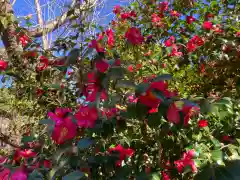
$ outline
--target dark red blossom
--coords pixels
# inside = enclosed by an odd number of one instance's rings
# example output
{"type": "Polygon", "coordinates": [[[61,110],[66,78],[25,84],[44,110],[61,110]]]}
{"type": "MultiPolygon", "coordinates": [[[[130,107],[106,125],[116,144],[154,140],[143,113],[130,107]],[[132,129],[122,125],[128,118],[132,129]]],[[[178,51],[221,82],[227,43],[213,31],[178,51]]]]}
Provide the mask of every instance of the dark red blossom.
{"type": "Polygon", "coordinates": [[[104,73],[108,70],[110,66],[106,61],[107,60],[97,60],[96,65],[97,70],[102,73],[104,73]]]}
{"type": "Polygon", "coordinates": [[[196,19],[192,16],[188,16],[187,15],[186,20],[188,24],[192,24],[196,19]]]}
{"type": "Polygon", "coordinates": [[[169,10],[168,9],[168,5],[169,5],[168,1],[162,1],[164,2],[160,2],[159,7],[159,11],[161,12],[169,10]]]}
{"type": "Polygon", "coordinates": [[[144,40],[144,38],[141,34],[140,30],[138,28],[132,27],[131,28],[130,27],[126,33],[125,32],[125,37],[130,43],[134,45],[138,45],[142,43],[144,40]]]}

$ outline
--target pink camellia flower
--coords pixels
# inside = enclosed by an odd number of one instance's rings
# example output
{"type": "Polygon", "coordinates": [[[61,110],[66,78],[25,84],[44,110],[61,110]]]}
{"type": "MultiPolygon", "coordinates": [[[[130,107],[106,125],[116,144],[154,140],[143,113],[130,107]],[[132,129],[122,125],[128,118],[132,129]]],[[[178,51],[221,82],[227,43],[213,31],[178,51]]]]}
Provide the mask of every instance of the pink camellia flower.
{"type": "Polygon", "coordinates": [[[116,166],[119,166],[117,167],[121,166],[122,161],[127,157],[132,157],[134,153],[134,150],[130,148],[126,149],[119,144],[118,146],[117,144],[117,146],[113,148],[109,148],[108,151],[110,153],[115,153],[113,152],[119,153],[119,159],[116,163],[116,166]]]}
{"type": "Polygon", "coordinates": [[[198,122],[198,126],[199,128],[203,128],[208,126],[208,121],[206,120],[199,120],[198,122]]]}
{"type": "Polygon", "coordinates": [[[163,171],[161,172],[163,180],[171,180],[170,177],[166,172],[163,171]]]}
{"type": "Polygon", "coordinates": [[[98,86],[94,85],[96,86],[91,88],[94,88],[88,93],[86,97],[86,101],[88,101],[92,102],[96,101],[97,95],[99,92],[100,94],[100,100],[107,100],[108,96],[105,90],[103,89],[104,90],[100,90],[98,86]]]}
{"type": "Polygon", "coordinates": [[[51,112],[48,113],[48,115],[55,123],[54,129],[52,133],[52,138],[56,143],[57,144],[63,144],[65,141],[73,139],[76,136],[77,132],[77,126],[72,120],[70,116],[68,116],[68,113],[72,111],[71,110],[67,108],[57,108],[55,111],[55,113],[51,112]]]}
{"type": "Polygon", "coordinates": [[[1,171],[0,172],[0,179],[3,180],[9,180],[9,176],[11,172],[9,169],[5,168],[1,171]]]}
{"type": "Polygon", "coordinates": [[[79,127],[86,128],[93,128],[97,119],[98,119],[98,113],[97,109],[93,107],[83,106],[82,107],[81,106],[79,110],[75,115],[76,120],[77,118],[78,125],[79,127]]]}
{"type": "Polygon", "coordinates": [[[190,150],[185,153],[183,155],[182,159],[175,161],[174,164],[175,164],[177,169],[179,173],[182,173],[184,168],[188,166],[190,166],[192,170],[192,172],[196,173],[197,172],[197,168],[195,163],[193,159],[195,155],[195,151],[194,150],[190,150]]]}
{"type": "Polygon", "coordinates": [[[121,10],[122,9],[120,5],[116,5],[113,10],[113,13],[116,14],[120,14],[121,10]]]}
{"type": "Polygon", "coordinates": [[[240,31],[238,31],[237,33],[236,31],[236,36],[239,37],[240,37],[240,31]]]}
{"type": "Polygon", "coordinates": [[[157,13],[154,13],[151,15],[152,23],[157,23],[161,21],[161,19],[158,15],[157,13]]]}
{"type": "Polygon", "coordinates": [[[8,66],[8,62],[3,60],[0,60],[0,71],[5,71],[6,70],[8,66]]]}
{"type": "Polygon", "coordinates": [[[38,154],[29,149],[24,149],[26,150],[21,150],[20,152],[20,156],[26,158],[32,158],[36,156],[38,154]]]}
{"type": "Polygon", "coordinates": [[[102,33],[98,33],[97,36],[97,40],[98,42],[103,40],[105,35],[105,32],[100,32],[102,33]]]}
{"type": "Polygon", "coordinates": [[[97,70],[102,73],[104,73],[109,69],[110,65],[104,60],[97,60],[96,65],[97,70]]]}
{"type": "Polygon", "coordinates": [[[106,34],[108,38],[107,42],[109,47],[110,47],[110,48],[114,46],[114,34],[112,30],[113,29],[107,29],[106,34]]]}
{"type": "Polygon", "coordinates": [[[203,24],[203,28],[207,30],[213,29],[213,25],[212,22],[208,21],[205,21],[203,24]]]}
{"type": "Polygon", "coordinates": [[[168,9],[168,1],[163,1],[165,2],[160,2],[159,7],[159,11],[161,12],[169,10],[168,9]]]}
{"type": "Polygon", "coordinates": [[[180,57],[184,54],[182,52],[178,51],[178,48],[176,44],[173,44],[172,47],[172,51],[170,55],[171,56],[180,57]]]}
{"type": "Polygon", "coordinates": [[[179,18],[180,17],[180,13],[174,10],[171,10],[170,13],[171,16],[179,18]]]}
{"type": "Polygon", "coordinates": [[[27,175],[28,177],[26,170],[23,168],[18,168],[20,169],[16,169],[13,173],[10,178],[12,180],[27,180],[27,175]]]}
{"type": "Polygon", "coordinates": [[[129,65],[127,69],[128,69],[129,72],[133,72],[134,70],[133,65],[129,65]]]}
{"type": "Polygon", "coordinates": [[[137,99],[134,95],[130,95],[129,97],[128,95],[128,101],[131,103],[137,103],[138,97],[137,99]]]}
{"type": "Polygon", "coordinates": [[[186,20],[188,24],[192,24],[196,19],[192,16],[188,16],[187,15],[186,20]]]}
{"type": "Polygon", "coordinates": [[[168,47],[172,46],[175,41],[175,37],[173,36],[172,36],[167,40],[166,40],[164,44],[165,44],[166,47],[168,47]]]}
{"type": "Polygon", "coordinates": [[[141,34],[140,30],[138,28],[132,27],[131,28],[130,27],[126,33],[125,32],[125,37],[130,43],[134,45],[138,45],[142,43],[144,40],[144,38],[141,34]]]}

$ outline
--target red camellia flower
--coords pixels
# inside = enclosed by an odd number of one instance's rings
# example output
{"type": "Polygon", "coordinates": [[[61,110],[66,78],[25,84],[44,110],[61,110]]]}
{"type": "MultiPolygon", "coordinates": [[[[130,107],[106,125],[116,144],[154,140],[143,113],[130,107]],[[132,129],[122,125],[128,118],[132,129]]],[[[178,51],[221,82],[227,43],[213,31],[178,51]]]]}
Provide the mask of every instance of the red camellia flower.
{"type": "Polygon", "coordinates": [[[172,51],[170,55],[171,56],[181,57],[183,54],[182,52],[178,51],[178,48],[176,44],[173,44],[172,47],[172,51]]]}
{"type": "Polygon", "coordinates": [[[96,40],[92,40],[88,47],[91,48],[95,48],[97,52],[104,52],[104,49],[100,43],[96,40]]]}
{"type": "Polygon", "coordinates": [[[41,63],[37,64],[36,68],[37,72],[43,71],[44,70],[48,67],[49,63],[49,62],[48,58],[44,56],[40,56],[40,62],[41,63]]]}
{"type": "Polygon", "coordinates": [[[208,126],[208,121],[206,120],[199,120],[198,122],[198,126],[199,128],[203,128],[208,126]]]}
{"type": "Polygon", "coordinates": [[[132,28],[129,28],[127,32],[125,33],[125,37],[130,43],[134,45],[137,45],[141,44],[144,40],[144,38],[141,34],[140,30],[134,27],[130,27],[132,28]]]}
{"type": "Polygon", "coordinates": [[[31,39],[27,36],[24,34],[19,37],[19,41],[20,41],[23,47],[25,47],[30,41],[31,43],[31,39]]]}
{"type": "Polygon", "coordinates": [[[71,112],[71,109],[67,108],[57,108],[55,111],[55,113],[51,112],[48,113],[48,115],[55,123],[54,129],[52,133],[52,139],[58,144],[62,144],[66,141],[72,139],[76,136],[77,130],[77,125],[74,123],[73,122],[70,116],[68,116],[68,113],[71,112]]]}
{"type": "Polygon", "coordinates": [[[189,41],[186,46],[188,51],[188,52],[192,52],[195,51],[198,46],[202,46],[204,43],[203,38],[202,40],[199,36],[195,35],[194,37],[193,35],[193,38],[189,40],[189,41]]]}
{"type": "Polygon", "coordinates": [[[163,1],[165,2],[160,2],[159,7],[160,12],[167,11],[168,9],[168,1],[163,1]]]}
{"type": "Polygon", "coordinates": [[[192,24],[196,19],[192,16],[188,16],[187,15],[186,20],[188,24],[192,24]]]}
{"type": "Polygon", "coordinates": [[[173,36],[172,36],[167,40],[166,40],[164,44],[165,44],[166,47],[168,47],[172,46],[175,41],[175,37],[173,36]]]}
{"type": "Polygon", "coordinates": [[[121,16],[120,14],[121,19],[126,20],[124,19],[129,19],[131,17],[130,13],[126,12],[127,13],[121,13],[121,16]]]}
{"type": "Polygon", "coordinates": [[[147,90],[144,94],[140,95],[139,99],[140,103],[145,105],[149,107],[150,108],[158,108],[158,107],[161,102],[161,100],[157,97],[156,96],[152,91],[155,90],[160,91],[168,98],[172,97],[168,90],[167,89],[168,86],[166,82],[162,81],[155,81],[157,82],[152,82],[147,90]]]}
{"type": "Polygon", "coordinates": [[[179,18],[180,17],[180,13],[174,10],[171,10],[170,13],[171,16],[179,18]]]}
{"type": "Polygon", "coordinates": [[[8,66],[8,62],[3,60],[0,60],[0,71],[5,71],[6,70],[8,66]]]}
{"type": "Polygon", "coordinates": [[[113,10],[113,13],[116,14],[120,14],[121,10],[122,9],[120,5],[116,5],[113,10]]]}
{"type": "Polygon", "coordinates": [[[96,65],[97,70],[102,73],[104,73],[109,69],[110,65],[104,60],[97,60],[96,65]]]}
{"type": "Polygon", "coordinates": [[[182,159],[175,161],[174,164],[175,164],[177,169],[179,173],[182,173],[184,168],[188,166],[190,166],[192,170],[192,172],[196,173],[197,171],[196,165],[193,159],[195,155],[195,151],[194,150],[190,150],[185,153],[183,155],[182,159]]]}
{"type": "Polygon", "coordinates": [[[78,125],[79,127],[86,128],[93,128],[97,119],[98,119],[98,113],[97,109],[93,107],[83,106],[82,107],[81,106],[79,110],[75,115],[76,120],[77,118],[78,125]]]}
{"type": "Polygon", "coordinates": [[[168,121],[175,124],[179,124],[181,119],[180,120],[180,116],[179,112],[183,112],[182,113],[184,117],[184,126],[187,126],[189,121],[192,116],[199,113],[200,108],[195,105],[186,103],[186,105],[184,101],[184,103],[181,108],[177,107],[176,103],[172,103],[169,107],[167,113],[167,117],[168,121]]]}
{"type": "Polygon", "coordinates": [[[115,153],[113,152],[119,153],[119,159],[116,163],[116,166],[121,166],[122,161],[127,157],[132,157],[134,153],[134,150],[130,149],[131,148],[126,149],[119,144],[118,146],[117,144],[117,146],[113,148],[109,148],[108,151],[110,153],[115,153]]]}
{"type": "Polygon", "coordinates": [[[24,149],[26,150],[21,150],[20,152],[20,156],[26,158],[32,158],[36,156],[38,154],[29,149],[24,149]]]}
{"type": "Polygon", "coordinates": [[[212,22],[208,21],[205,21],[203,24],[203,28],[207,30],[213,29],[213,25],[212,22]]]}
{"type": "Polygon", "coordinates": [[[104,39],[105,33],[106,32],[100,32],[102,33],[98,33],[97,36],[97,41],[102,41],[104,39]]]}
{"type": "Polygon", "coordinates": [[[50,168],[48,169],[52,168],[52,162],[49,160],[44,160],[43,162],[43,166],[46,168],[50,168]]]}
{"type": "Polygon", "coordinates": [[[129,72],[133,72],[134,70],[133,65],[129,65],[127,69],[128,69],[129,72]]]}
{"type": "Polygon", "coordinates": [[[113,29],[108,29],[106,32],[106,34],[108,38],[107,42],[109,47],[110,48],[114,46],[114,34],[112,30],[113,29]]]}

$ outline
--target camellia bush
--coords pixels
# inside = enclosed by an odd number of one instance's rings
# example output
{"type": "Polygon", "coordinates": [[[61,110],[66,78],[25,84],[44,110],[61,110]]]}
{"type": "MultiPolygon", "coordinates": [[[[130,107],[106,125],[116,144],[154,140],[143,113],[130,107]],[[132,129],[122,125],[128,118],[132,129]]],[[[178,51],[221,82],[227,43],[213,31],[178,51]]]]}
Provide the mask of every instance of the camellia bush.
{"type": "MultiPolygon", "coordinates": [[[[64,50],[68,55],[64,58],[54,58],[51,52],[44,53],[33,49],[26,44],[31,40],[24,36],[20,40],[25,47],[24,62],[21,67],[26,69],[19,79],[15,78],[17,91],[16,97],[35,102],[32,116],[41,118],[36,129],[30,126],[23,136],[21,145],[11,154],[1,158],[0,175],[1,179],[23,180],[28,179],[98,179],[161,179],[165,180],[176,179],[235,179],[240,177],[238,169],[239,165],[240,142],[239,115],[240,103],[238,97],[239,90],[237,84],[227,98],[224,94],[216,95],[205,93],[203,86],[212,81],[214,74],[210,74],[221,67],[209,65],[239,61],[239,43],[240,29],[238,12],[240,8],[238,1],[196,1],[190,6],[183,7],[176,2],[171,4],[166,1],[148,0],[139,0],[126,7],[116,6],[113,10],[115,18],[107,28],[97,27],[100,33],[95,37],[84,38],[79,48],[79,40],[77,35],[68,39],[56,41],[56,45],[52,50],[64,50]],[[27,78],[22,81],[22,77],[27,78]]],[[[0,64],[0,72],[10,75],[19,72],[18,68],[1,59],[0,64]]],[[[231,75],[226,74],[227,78],[238,79],[238,67],[231,75]]],[[[80,33],[87,27],[72,27],[80,33]]],[[[218,89],[221,94],[221,89],[213,84],[213,88],[218,89]]]]}

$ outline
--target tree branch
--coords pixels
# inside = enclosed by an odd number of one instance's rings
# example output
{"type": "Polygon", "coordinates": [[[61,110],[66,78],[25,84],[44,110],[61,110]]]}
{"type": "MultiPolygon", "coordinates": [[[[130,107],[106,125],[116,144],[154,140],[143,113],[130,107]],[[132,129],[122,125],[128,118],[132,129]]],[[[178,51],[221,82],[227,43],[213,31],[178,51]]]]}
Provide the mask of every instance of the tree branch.
{"type": "Polygon", "coordinates": [[[48,42],[47,40],[45,31],[44,26],[42,15],[42,13],[39,0],[35,0],[35,4],[37,12],[38,23],[40,26],[41,29],[42,27],[42,37],[43,49],[47,49],[48,47],[48,42]]]}
{"type": "Polygon", "coordinates": [[[46,34],[53,31],[57,29],[61,26],[65,24],[72,16],[71,16],[73,12],[78,11],[78,13],[80,13],[84,11],[88,10],[95,6],[96,6],[96,4],[97,0],[89,0],[82,4],[77,3],[79,2],[77,0],[73,0],[71,6],[70,4],[70,8],[64,13],[60,16],[58,17],[54,20],[50,21],[46,23],[44,28],[39,27],[35,29],[30,30],[30,35],[33,37],[41,37],[44,33],[45,32],[46,34]],[[77,8],[75,7],[79,4],[79,8],[77,8]]]}

